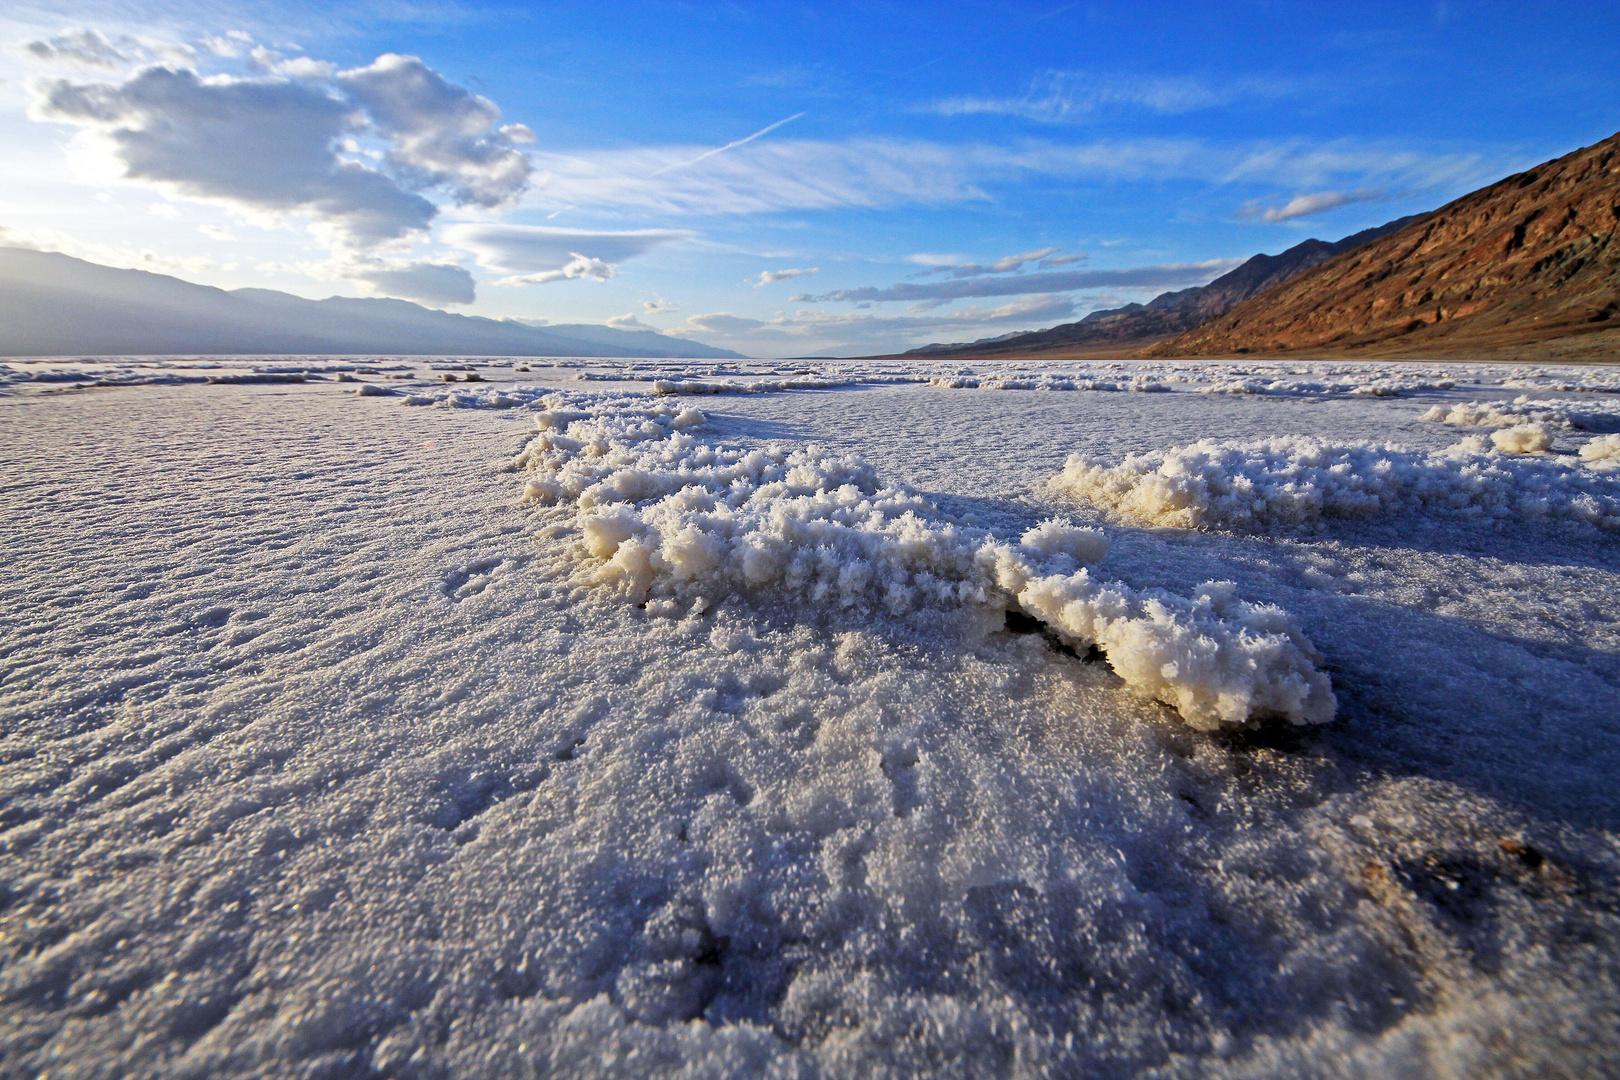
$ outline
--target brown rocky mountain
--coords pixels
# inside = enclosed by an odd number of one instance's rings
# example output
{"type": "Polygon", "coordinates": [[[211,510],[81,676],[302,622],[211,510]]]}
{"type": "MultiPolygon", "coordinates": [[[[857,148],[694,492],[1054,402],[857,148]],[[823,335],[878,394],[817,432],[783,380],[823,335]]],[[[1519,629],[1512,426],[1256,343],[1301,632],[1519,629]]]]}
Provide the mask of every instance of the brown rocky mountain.
{"type": "MultiPolygon", "coordinates": [[[[1620,136],[1616,135],[1470,194],[1378,240],[1330,260],[1192,330],[1141,351],[1145,356],[1218,355],[1311,351],[1383,356],[1512,350],[1579,336],[1620,354],[1620,237],[1620,136]]],[[[1555,345],[1568,350],[1580,342],[1561,340],[1555,345]]]]}
{"type": "Polygon", "coordinates": [[[1417,219],[1415,215],[1365,230],[1331,243],[1311,238],[1277,255],[1260,254],[1204,286],[1163,293],[1149,302],[1093,312],[1080,321],[1037,331],[1022,332],[965,344],[930,345],[909,351],[906,355],[981,356],[1051,352],[1066,349],[1141,343],[1183,332],[1222,314],[1244,300],[1277,285],[1341,253],[1370,242],[1417,219]]]}

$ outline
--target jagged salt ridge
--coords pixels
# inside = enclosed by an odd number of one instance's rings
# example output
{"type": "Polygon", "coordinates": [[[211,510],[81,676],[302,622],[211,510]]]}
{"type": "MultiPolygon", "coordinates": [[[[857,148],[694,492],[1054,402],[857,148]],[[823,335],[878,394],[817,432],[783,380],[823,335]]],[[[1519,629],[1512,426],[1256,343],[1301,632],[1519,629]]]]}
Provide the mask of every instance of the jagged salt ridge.
{"type": "MultiPolygon", "coordinates": [[[[1614,477],[1547,458],[1511,457],[1487,451],[1485,441],[1475,436],[1443,451],[1419,451],[1372,443],[1338,444],[1304,436],[1229,443],[1204,439],[1185,447],[1128,456],[1117,466],[1080,454],[1070,456],[1062,473],[1048,481],[1052,491],[1154,524],[1174,527],[1254,530],[1307,526],[1325,518],[1365,519],[1396,513],[1424,513],[1468,520],[1557,520],[1620,531],[1620,482],[1614,477]]],[[[1527,425],[1497,432],[1512,450],[1545,449],[1545,433],[1527,425]]]]}
{"type": "Polygon", "coordinates": [[[658,612],[673,612],[676,598],[696,593],[703,599],[768,591],[785,592],[837,607],[885,610],[895,616],[942,609],[1017,609],[1036,617],[1069,644],[1099,646],[1116,672],[1137,692],[1175,706],[1188,725],[1204,731],[1276,714],[1298,723],[1328,722],[1337,708],[1331,685],[1310,642],[1282,609],[1239,601],[1230,583],[1206,582],[1191,598],[1100,580],[1087,565],[1107,552],[1103,535],[1062,520],[1045,521],[1012,544],[946,518],[935,505],[911,490],[883,485],[870,465],[852,456],[833,457],[814,447],[727,448],[707,443],[689,433],[706,422],[702,412],[681,402],[555,394],[535,417],[540,431],[513,464],[528,473],[524,497],[530,503],[567,506],[580,541],[569,549],[581,580],[614,589],[658,612]]]}

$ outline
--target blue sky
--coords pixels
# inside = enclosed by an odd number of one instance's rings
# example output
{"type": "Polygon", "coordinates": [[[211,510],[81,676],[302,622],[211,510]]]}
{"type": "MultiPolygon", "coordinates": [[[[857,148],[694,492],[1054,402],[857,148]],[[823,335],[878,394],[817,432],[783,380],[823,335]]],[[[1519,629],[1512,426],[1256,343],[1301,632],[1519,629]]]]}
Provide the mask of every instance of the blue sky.
{"type": "Polygon", "coordinates": [[[1620,3],[1473,4],[1419,4],[682,4],[88,4],[15,8],[0,19],[0,240],[227,287],[266,286],[308,295],[393,295],[492,317],[648,327],[761,355],[864,354],[1040,327],[1207,280],[1257,251],[1276,252],[1312,235],[1330,239],[1422,209],[1620,130],[1620,3]]]}

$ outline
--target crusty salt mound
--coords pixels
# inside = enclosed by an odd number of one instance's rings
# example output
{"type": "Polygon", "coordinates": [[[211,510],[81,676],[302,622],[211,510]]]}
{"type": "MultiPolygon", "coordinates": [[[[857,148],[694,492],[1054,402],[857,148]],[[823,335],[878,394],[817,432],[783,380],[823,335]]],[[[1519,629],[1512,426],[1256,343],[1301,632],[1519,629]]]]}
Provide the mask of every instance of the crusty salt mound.
{"type": "Polygon", "coordinates": [[[1491,436],[1492,445],[1501,452],[1511,454],[1527,454],[1544,452],[1550,449],[1553,443],[1552,434],[1545,424],[1537,423],[1520,424],[1494,431],[1491,436]]]}
{"type": "Polygon", "coordinates": [[[1307,381],[1269,378],[1223,379],[1199,387],[1198,393],[1211,394],[1304,397],[1322,397],[1340,395],[1363,397],[1400,397],[1405,393],[1426,390],[1453,388],[1456,384],[1452,379],[1430,380],[1408,376],[1386,377],[1381,378],[1321,381],[1307,381]]]}
{"type": "Polygon", "coordinates": [[[1117,673],[1137,692],[1175,706],[1189,726],[1206,731],[1274,714],[1300,724],[1331,720],[1337,707],[1328,677],[1316,667],[1317,653],[1284,611],[1237,600],[1229,584],[1208,582],[1191,598],[1099,580],[1087,566],[1107,551],[1103,535],[1062,520],[1046,521],[1011,543],[949,519],[914,491],[882,485],[871,467],[857,458],[827,456],[815,447],[724,448],[703,442],[688,432],[705,421],[700,411],[680,403],[620,398],[594,401],[558,394],[536,416],[540,432],[515,462],[528,473],[524,498],[532,503],[567,506],[580,540],[569,549],[581,581],[616,590],[655,611],[674,610],[676,597],[714,598],[770,591],[799,595],[836,608],[880,609],[898,617],[962,608],[1017,609],[1043,622],[1068,644],[1100,647],[1117,673]]]}
{"type": "Polygon", "coordinates": [[[1510,402],[1494,402],[1472,401],[1449,406],[1436,404],[1423,414],[1422,419],[1461,426],[1510,427],[1532,423],[1563,430],[1598,431],[1602,432],[1620,430],[1620,408],[1606,402],[1597,404],[1547,399],[1535,399],[1522,395],[1510,402]]]}
{"type": "Polygon", "coordinates": [[[950,374],[932,377],[928,381],[930,386],[948,389],[981,389],[1004,390],[1137,392],[1159,393],[1171,391],[1166,383],[1142,377],[1105,379],[1092,377],[1046,374],[994,376],[977,376],[970,374],[950,374]]]}
{"type": "Polygon", "coordinates": [[[1578,455],[1581,460],[1594,466],[1609,468],[1620,468],[1620,434],[1609,434],[1592,438],[1579,449],[1578,455]]]}
{"type": "MultiPolygon", "coordinates": [[[[1186,447],[1129,456],[1116,466],[1076,453],[1049,483],[1053,491],[1151,524],[1183,528],[1260,530],[1311,525],[1324,518],[1366,519],[1393,513],[1418,512],[1472,520],[1561,520],[1620,531],[1620,485],[1615,479],[1548,459],[1511,457],[1486,451],[1481,440],[1473,439],[1443,451],[1425,452],[1369,443],[1336,444],[1313,438],[1291,437],[1258,441],[1222,442],[1203,440],[1186,447]]],[[[1527,449],[1546,433],[1513,435],[1527,449]]]]}

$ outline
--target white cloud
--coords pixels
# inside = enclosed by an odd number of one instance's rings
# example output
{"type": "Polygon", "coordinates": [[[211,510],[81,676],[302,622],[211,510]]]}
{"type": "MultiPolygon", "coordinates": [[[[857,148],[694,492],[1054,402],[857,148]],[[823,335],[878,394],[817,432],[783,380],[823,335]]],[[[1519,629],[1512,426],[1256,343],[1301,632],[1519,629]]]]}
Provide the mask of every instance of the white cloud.
{"type": "Polygon", "coordinates": [[[156,183],[184,196],[222,201],[264,211],[307,214],[356,246],[369,246],[425,228],[438,209],[420,195],[404,190],[383,174],[337,159],[331,144],[351,128],[351,107],[320,88],[277,80],[203,80],[192,71],[148,68],[124,83],[81,86],[60,80],[41,85],[37,109],[41,118],[79,123],[94,134],[128,179],[156,183]]]}
{"type": "Polygon", "coordinates": [[[646,331],[657,333],[663,333],[658,328],[642,322],[634,313],[626,313],[626,314],[609,318],[606,323],[609,327],[620,329],[646,331]]]}
{"type": "Polygon", "coordinates": [[[212,239],[225,242],[235,241],[237,237],[227,229],[213,224],[198,225],[198,231],[212,239]]]}
{"type": "MultiPolygon", "coordinates": [[[[148,67],[119,82],[82,84],[56,78],[35,84],[35,118],[79,125],[81,144],[127,179],[158,185],[173,195],[222,202],[257,214],[306,214],[315,228],[341,246],[361,251],[424,231],[439,210],[422,192],[443,189],[455,202],[493,208],[521,195],[529,174],[528,160],[496,126],[500,114],[490,101],[448,83],[415,58],[388,54],[369,65],[326,78],[331,66],[301,58],[288,61],[261,49],[256,55],[264,76],[200,76],[190,68],[148,67]],[[383,140],[380,169],[368,163],[356,136],[383,140]]],[[[215,50],[253,47],[246,36],[230,35],[213,43],[215,50]]]]}
{"type": "Polygon", "coordinates": [[[318,80],[330,78],[336,69],[336,65],[325,61],[318,61],[305,56],[285,58],[278,53],[262,46],[256,46],[249,52],[254,67],[267,73],[295,79],[318,80]]]}
{"type": "Polygon", "coordinates": [[[411,178],[417,187],[446,187],[459,204],[496,208],[518,197],[527,185],[532,168],[528,158],[513,145],[513,135],[532,141],[532,132],[520,125],[498,126],[500,111],[492,101],[447,81],[416,57],[390,53],[377,58],[371,65],[338,73],[335,82],[368,111],[376,128],[393,141],[386,157],[397,173],[411,178]]]}
{"type": "Polygon", "coordinates": [[[1247,204],[1239,211],[1239,217],[1257,217],[1264,222],[1281,222],[1353,203],[1376,200],[1388,196],[1384,190],[1375,188],[1364,188],[1348,192],[1328,191],[1296,195],[1282,207],[1261,207],[1258,202],[1247,204]]]}
{"type": "Polygon", "coordinates": [[[222,58],[238,58],[250,50],[254,44],[252,36],[244,31],[238,30],[231,30],[222,35],[206,37],[199,43],[211,53],[222,58]]]}
{"type": "Polygon", "coordinates": [[[819,266],[811,268],[794,268],[775,271],[763,271],[757,280],[753,282],[755,288],[780,281],[789,280],[803,276],[819,273],[819,266]]]}
{"type": "Polygon", "coordinates": [[[509,275],[497,283],[504,285],[543,283],[578,278],[606,281],[616,274],[616,265],[660,245],[689,238],[689,233],[671,230],[594,231],[532,226],[462,223],[443,230],[446,241],[473,253],[480,265],[509,275]]]}
{"type": "Polygon", "coordinates": [[[512,275],[499,279],[496,284],[506,286],[525,284],[543,284],[556,281],[585,278],[601,282],[609,281],[616,273],[615,267],[607,262],[577,253],[571,253],[571,259],[558,269],[519,275],[512,275]]]}
{"type": "Polygon", "coordinates": [[[153,216],[171,220],[178,219],[180,215],[179,210],[171,203],[152,203],[148,208],[148,213],[153,216]]]}
{"type": "Polygon", "coordinates": [[[422,261],[404,263],[382,262],[365,263],[345,268],[342,272],[344,277],[367,284],[380,294],[440,307],[453,304],[471,304],[476,300],[474,279],[466,269],[458,265],[422,261]]]}

